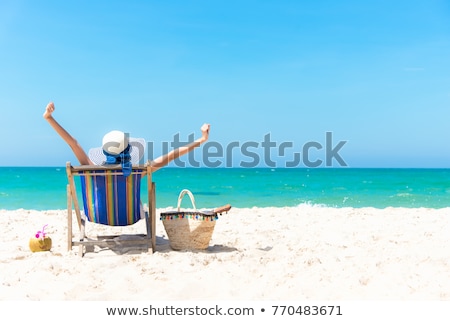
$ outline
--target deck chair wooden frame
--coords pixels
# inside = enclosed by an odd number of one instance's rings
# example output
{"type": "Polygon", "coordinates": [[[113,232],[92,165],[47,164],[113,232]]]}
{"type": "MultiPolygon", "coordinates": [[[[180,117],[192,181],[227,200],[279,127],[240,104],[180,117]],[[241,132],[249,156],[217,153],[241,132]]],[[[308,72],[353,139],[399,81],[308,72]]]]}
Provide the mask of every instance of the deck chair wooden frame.
{"type": "Polygon", "coordinates": [[[77,195],[77,191],[74,176],[81,176],[87,177],[98,176],[106,176],[123,175],[121,169],[121,165],[108,165],[104,166],[90,165],[72,166],[70,162],[66,162],[66,170],[68,179],[67,192],[67,202],[68,236],[67,240],[68,244],[68,250],[71,251],[73,246],[79,246],[79,255],[83,257],[85,247],[97,245],[111,248],[118,245],[131,246],[140,246],[145,245],[148,251],[152,253],[155,251],[156,243],[156,237],[155,233],[156,223],[156,209],[155,184],[152,180],[152,169],[149,161],[144,165],[133,165],[131,175],[139,175],[143,179],[147,178],[147,189],[148,207],[145,211],[146,234],[138,234],[139,239],[117,240],[118,235],[98,235],[96,239],[88,239],[86,235],[86,229],[85,229],[87,217],[82,214],[77,195]],[[75,212],[79,230],[79,238],[73,236],[73,209],[75,212]]]}

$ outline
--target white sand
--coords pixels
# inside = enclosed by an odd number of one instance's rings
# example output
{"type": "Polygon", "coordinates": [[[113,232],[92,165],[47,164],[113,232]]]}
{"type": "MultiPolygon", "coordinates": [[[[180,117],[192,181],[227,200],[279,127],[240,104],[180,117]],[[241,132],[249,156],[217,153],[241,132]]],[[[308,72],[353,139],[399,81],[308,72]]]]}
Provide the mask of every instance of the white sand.
{"type": "MultiPolygon", "coordinates": [[[[0,255],[0,300],[12,299],[29,300],[207,300],[352,300],[357,299],[450,300],[450,208],[440,210],[392,208],[382,209],[364,208],[360,209],[346,208],[341,209],[301,206],[294,208],[270,208],[234,209],[218,218],[209,250],[194,252],[171,251],[162,222],[157,219],[157,251],[151,255],[143,251],[122,249],[122,253],[106,249],[87,253],[84,258],[78,257],[77,248],[70,252],[66,252],[66,211],[0,211],[1,232],[0,255]],[[49,224],[47,231],[54,242],[51,252],[31,253],[27,241],[45,224],[49,224]]],[[[129,228],[144,232],[143,221],[129,228]]],[[[112,232],[118,228],[108,228],[112,232]]]]}

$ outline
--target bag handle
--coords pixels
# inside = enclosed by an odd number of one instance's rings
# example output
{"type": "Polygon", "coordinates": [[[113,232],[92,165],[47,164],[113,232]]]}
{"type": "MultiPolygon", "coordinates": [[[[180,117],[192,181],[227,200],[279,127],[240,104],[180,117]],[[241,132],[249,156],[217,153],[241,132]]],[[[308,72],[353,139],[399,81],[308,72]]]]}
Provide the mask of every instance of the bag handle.
{"type": "Polygon", "coordinates": [[[189,197],[193,206],[195,212],[197,210],[196,207],[195,200],[193,195],[189,190],[185,189],[183,189],[180,193],[178,198],[177,211],[180,212],[180,208],[181,202],[184,196],[187,194],[189,197]]]}

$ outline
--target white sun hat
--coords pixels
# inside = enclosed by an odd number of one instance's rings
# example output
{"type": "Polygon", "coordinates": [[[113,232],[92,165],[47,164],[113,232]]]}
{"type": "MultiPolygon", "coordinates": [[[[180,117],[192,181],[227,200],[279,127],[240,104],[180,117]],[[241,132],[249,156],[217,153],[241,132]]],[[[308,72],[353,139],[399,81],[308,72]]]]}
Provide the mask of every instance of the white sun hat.
{"type": "Polygon", "coordinates": [[[143,161],[145,152],[145,147],[146,143],[143,138],[131,138],[128,134],[118,130],[113,130],[104,135],[102,142],[102,147],[98,147],[90,149],[88,153],[89,158],[94,164],[99,165],[103,165],[106,161],[106,155],[103,153],[106,152],[112,155],[118,155],[124,151],[130,144],[131,148],[130,153],[131,159],[131,163],[136,165],[143,161]]]}

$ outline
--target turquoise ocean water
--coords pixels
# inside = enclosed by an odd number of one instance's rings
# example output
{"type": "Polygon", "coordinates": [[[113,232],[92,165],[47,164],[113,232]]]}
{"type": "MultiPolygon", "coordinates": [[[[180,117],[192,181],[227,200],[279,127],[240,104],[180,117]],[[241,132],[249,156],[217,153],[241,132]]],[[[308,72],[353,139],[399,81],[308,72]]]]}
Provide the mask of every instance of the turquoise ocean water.
{"type": "MultiPolygon", "coordinates": [[[[319,205],[333,207],[373,207],[377,208],[394,207],[416,207],[439,208],[450,207],[450,169],[366,169],[348,168],[282,169],[258,168],[254,169],[226,168],[213,169],[205,168],[165,168],[153,173],[157,188],[157,208],[176,206],[178,195],[182,189],[187,188],[193,192],[198,208],[210,208],[229,203],[236,207],[298,206],[302,204],[319,205]]],[[[61,209],[66,208],[66,188],[67,180],[64,167],[0,167],[0,209],[34,209],[38,210],[61,209]]],[[[182,207],[191,207],[187,197],[182,203],[182,207]]]]}

